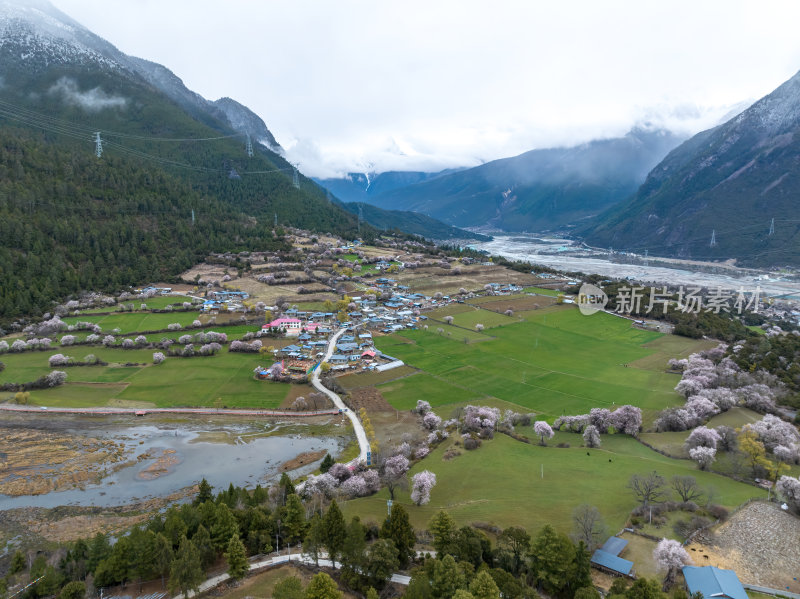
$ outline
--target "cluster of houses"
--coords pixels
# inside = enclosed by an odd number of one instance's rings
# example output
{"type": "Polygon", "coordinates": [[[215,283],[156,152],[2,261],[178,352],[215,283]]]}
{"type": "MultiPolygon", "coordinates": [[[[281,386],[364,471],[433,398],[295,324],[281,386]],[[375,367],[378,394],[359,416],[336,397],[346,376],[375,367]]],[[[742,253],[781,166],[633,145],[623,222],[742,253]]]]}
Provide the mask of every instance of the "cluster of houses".
{"type": "Polygon", "coordinates": [[[249,298],[249,293],[242,291],[221,290],[223,291],[212,291],[208,292],[207,297],[202,306],[202,312],[236,311],[243,309],[243,302],[249,298]]]}

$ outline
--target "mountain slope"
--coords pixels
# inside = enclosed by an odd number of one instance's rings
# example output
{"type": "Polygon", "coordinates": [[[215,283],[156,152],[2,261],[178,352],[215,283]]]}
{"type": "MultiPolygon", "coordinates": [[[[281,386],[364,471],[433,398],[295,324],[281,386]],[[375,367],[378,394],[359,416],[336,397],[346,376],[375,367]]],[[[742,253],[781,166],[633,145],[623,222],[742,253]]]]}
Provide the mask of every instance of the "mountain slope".
{"type": "MultiPolygon", "coordinates": [[[[186,88],[165,68],[148,67],[163,80],[143,77],[141,61],[128,57],[42,0],[23,2],[0,0],[0,321],[49,309],[52,300],[90,289],[108,290],[172,276],[211,252],[281,247],[280,231],[272,231],[275,215],[280,224],[356,236],[358,218],[327,200],[322,189],[301,175],[298,189],[292,185],[292,166],[269,147],[271,135],[258,117],[232,101],[209,103],[186,88]],[[254,156],[245,153],[245,137],[234,129],[245,126],[253,139],[254,156]],[[95,156],[95,132],[101,132],[102,156],[95,156]]],[[[361,232],[366,239],[376,231],[367,225],[361,232]]]]}
{"type": "Polygon", "coordinates": [[[573,223],[580,219],[596,214],[633,193],[649,171],[666,153],[681,141],[670,132],[635,129],[622,138],[594,141],[577,147],[534,150],[515,157],[503,159],[381,194],[373,199],[374,204],[383,208],[419,211],[457,226],[477,226],[488,225],[510,231],[550,229],[573,223]]]}
{"type": "Polygon", "coordinates": [[[420,213],[408,211],[386,210],[364,203],[350,202],[342,204],[344,208],[354,214],[359,214],[360,209],[363,220],[380,230],[397,231],[414,234],[429,239],[440,241],[458,239],[467,240],[490,241],[491,237],[475,233],[449,225],[420,213]]]}
{"type": "Polygon", "coordinates": [[[731,120],[713,129],[700,133],[674,150],[654,168],[634,197],[584,226],[579,232],[588,244],[642,252],[646,249],[652,254],[711,260],[734,258],[748,265],[800,264],[800,221],[796,220],[800,209],[800,72],[774,91],[731,120]],[[769,235],[772,218],[776,220],[774,233],[769,235]]]}

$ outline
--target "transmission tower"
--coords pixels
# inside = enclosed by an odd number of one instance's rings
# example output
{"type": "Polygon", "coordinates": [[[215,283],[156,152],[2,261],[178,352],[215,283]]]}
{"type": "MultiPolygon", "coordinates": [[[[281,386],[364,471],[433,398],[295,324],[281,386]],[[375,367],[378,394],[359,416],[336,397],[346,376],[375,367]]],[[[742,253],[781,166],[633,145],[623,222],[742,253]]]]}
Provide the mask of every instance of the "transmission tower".
{"type": "Polygon", "coordinates": [[[254,153],[253,154],[253,149],[250,136],[251,135],[247,134],[246,141],[246,152],[248,157],[252,157],[254,153]]]}
{"type": "Polygon", "coordinates": [[[299,181],[299,176],[298,172],[297,165],[293,165],[293,185],[294,187],[299,189],[300,186],[299,181]]]}
{"type": "Polygon", "coordinates": [[[358,208],[358,231],[360,237],[361,222],[362,224],[363,216],[363,204],[359,203],[358,208]]]}
{"type": "Polygon", "coordinates": [[[712,234],[710,243],[710,247],[714,247],[716,244],[715,234],[715,230],[712,230],[712,234]]]}
{"type": "Polygon", "coordinates": [[[192,208],[191,213],[191,221],[193,227],[195,224],[195,212],[194,208],[192,208]]]}
{"type": "Polygon", "coordinates": [[[775,232],[774,219],[775,221],[774,216],[771,220],[770,228],[769,231],[768,236],[772,236],[775,232]]]}
{"type": "Polygon", "coordinates": [[[100,158],[102,155],[103,150],[102,145],[101,135],[100,132],[96,132],[95,135],[95,146],[96,144],[95,152],[97,157],[100,158]]]}
{"type": "Polygon", "coordinates": [[[278,224],[278,220],[277,213],[274,213],[274,227],[277,228],[278,224]]]}

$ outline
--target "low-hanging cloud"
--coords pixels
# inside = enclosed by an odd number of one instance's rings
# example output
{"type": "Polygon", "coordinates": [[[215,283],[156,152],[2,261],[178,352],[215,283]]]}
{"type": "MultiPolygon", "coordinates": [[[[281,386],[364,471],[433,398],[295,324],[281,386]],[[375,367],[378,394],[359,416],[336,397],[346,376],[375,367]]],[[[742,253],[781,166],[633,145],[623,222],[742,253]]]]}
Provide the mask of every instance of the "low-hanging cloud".
{"type": "Polygon", "coordinates": [[[96,112],[104,109],[113,108],[125,108],[127,104],[127,99],[123,97],[110,95],[99,87],[86,91],[80,91],[78,84],[74,79],[66,77],[61,77],[48,91],[49,94],[62,96],[67,103],[80,107],[89,112],[96,112]]]}

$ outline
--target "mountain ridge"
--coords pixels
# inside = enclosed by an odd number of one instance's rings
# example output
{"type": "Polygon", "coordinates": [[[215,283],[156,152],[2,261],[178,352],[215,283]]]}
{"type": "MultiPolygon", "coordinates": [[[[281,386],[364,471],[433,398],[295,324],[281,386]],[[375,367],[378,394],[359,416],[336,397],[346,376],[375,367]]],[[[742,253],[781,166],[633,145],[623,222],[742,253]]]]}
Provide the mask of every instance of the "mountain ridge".
{"type": "Polygon", "coordinates": [[[800,72],[724,124],[695,135],[673,150],[649,173],[644,183],[630,199],[602,214],[576,231],[588,244],[638,252],[647,249],[654,254],[706,260],[736,259],[745,265],[800,264],[800,229],[795,218],[800,206],[800,158],[800,72]],[[773,217],[776,225],[774,234],[769,233],[773,217]]]}
{"type": "Polygon", "coordinates": [[[597,213],[635,192],[651,168],[671,149],[681,141],[681,137],[666,130],[637,128],[621,138],[597,140],[571,147],[532,150],[516,156],[501,159],[380,194],[369,200],[376,206],[387,209],[408,209],[432,216],[459,227],[482,226],[488,225],[506,231],[544,230],[562,227],[597,213]]]}

